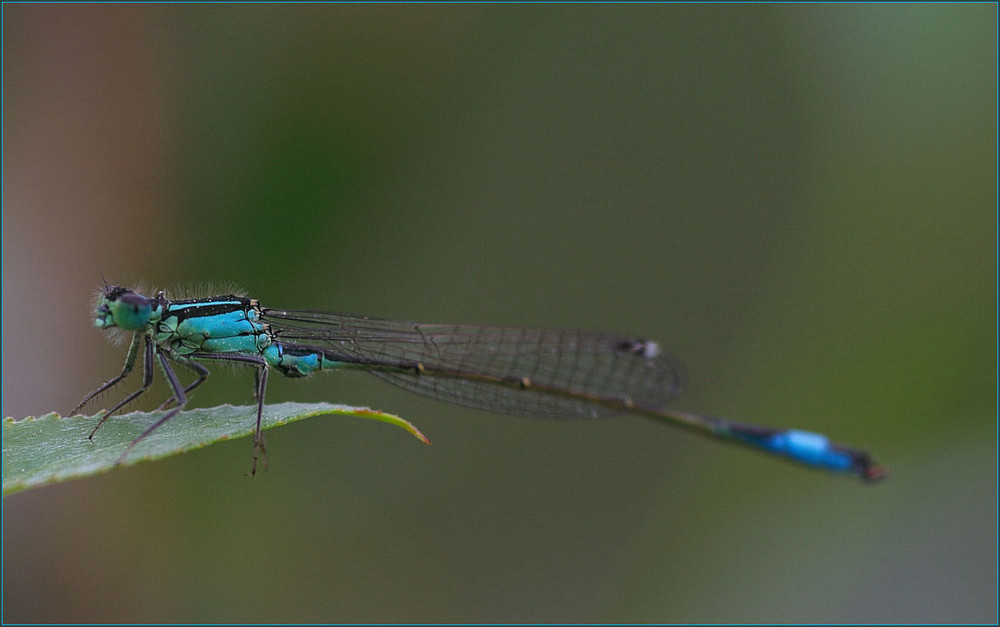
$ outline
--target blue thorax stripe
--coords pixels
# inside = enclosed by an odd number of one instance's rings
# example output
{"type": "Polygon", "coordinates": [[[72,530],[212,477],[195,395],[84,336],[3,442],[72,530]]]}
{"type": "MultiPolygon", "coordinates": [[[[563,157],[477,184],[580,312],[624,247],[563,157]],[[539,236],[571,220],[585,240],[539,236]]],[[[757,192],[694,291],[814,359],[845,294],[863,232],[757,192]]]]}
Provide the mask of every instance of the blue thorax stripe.
{"type": "Polygon", "coordinates": [[[171,301],[166,312],[166,316],[176,316],[180,322],[188,318],[205,317],[210,317],[227,314],[239,311],[246,311],[253,306],[252,299],[232,296],[221,297],[171,301]]]}

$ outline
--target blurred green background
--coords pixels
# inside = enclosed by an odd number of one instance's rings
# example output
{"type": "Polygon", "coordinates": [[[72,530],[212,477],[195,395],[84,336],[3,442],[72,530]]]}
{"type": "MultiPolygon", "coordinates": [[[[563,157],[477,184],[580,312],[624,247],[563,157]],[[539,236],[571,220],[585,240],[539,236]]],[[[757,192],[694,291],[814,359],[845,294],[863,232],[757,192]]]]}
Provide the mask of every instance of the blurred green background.
{"type": "MultiPolygon", "coordinates": [[[[118,369],[125,353],[90,325],[90,306],[100,276],[158,286],[234,283],[272,306],[321,308],[424,321],[609,329],[657,338],[685,363],[690,383],[676,407],[756,422],[816,430],[873,451],[893,472],[880,486],[815,472],[638,419],[552,422],[497,416],[423,400],[359,374],[273,381],[267,399],[344,402],[392,411],[416,423],[435,444],[425,448],[402,431],[356,418],[318,418],[268,433],[271,472],[247,480],[250,441],[242,440],[101,476],[15,495],[3,501],[3,621],[8,622],[936,622],[997,620],[997,5],[834,6],[196,5],[3,5],[3,415],[17,417],[66,410],[118,369]]],[[[221,368],[193,399],[197,406],[252,401],[250,373],[221,368]]]]}

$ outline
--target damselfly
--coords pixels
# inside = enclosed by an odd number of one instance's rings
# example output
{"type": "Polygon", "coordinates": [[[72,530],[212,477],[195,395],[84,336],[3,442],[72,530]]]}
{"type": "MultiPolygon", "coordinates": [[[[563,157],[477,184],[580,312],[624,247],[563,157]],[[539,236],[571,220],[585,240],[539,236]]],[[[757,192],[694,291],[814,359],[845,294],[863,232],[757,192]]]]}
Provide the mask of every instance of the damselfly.
{"type": "Polygon", "coordinates": [[[222,361],[252,367],[255,373],[256,427],[252,450],[252,475],[265,448],[261,425],[268,374],[272,369],[288,377],[304,377],[321,370],[363,370],[411,391],[448,402],[498,413],[543,418],[586,418],[635,413],[722,440],[738,443],[813,467],[860,476],[869,482],[882,478],[886,472],[864,451],[833,443],[820,434],[740,423],[713,416],[664,409],[664,405],[681,392],[680,367],[652,340],[598,332],[416,323],[326,312],[268,308],[254,299],[236,295],[170,300],[162,290],[150,298],[118,285],[106,285],[99,296],[94,321],[96,328],[133,333],[122,372],[85,397],[71,413],[75,413],[96,396],[121,382],[132,370],[142,347],[143,385],[109,409],[88,436],[92,437],[109,416],[150,389],[156,361],[162,367],[173,396],[162,407],[175,406],[131,441],[119,459],[119,464],[136,444],[183,409],[191,392],[210,376],[202,361],[222,361]],[[197,376],[193,382],[183,386],[171,364],[183,365],[197,376]]]}

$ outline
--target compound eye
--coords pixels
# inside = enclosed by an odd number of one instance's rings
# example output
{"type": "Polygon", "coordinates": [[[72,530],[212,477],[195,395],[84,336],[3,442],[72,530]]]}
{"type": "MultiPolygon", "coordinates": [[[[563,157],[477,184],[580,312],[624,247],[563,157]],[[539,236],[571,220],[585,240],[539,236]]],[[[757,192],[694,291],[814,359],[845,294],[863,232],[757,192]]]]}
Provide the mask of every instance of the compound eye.
{"type": "Polygon", "coordinates": [[[133,292],[125,292],[119,296],[118,300],[110,306],[114,316],[116,326],[128,330],[139,330],[147,324],[151,316],[152,307],[148,299],[133,292]]]}
{"type": "Polygon", "coordinates": [[[134,312],[138,313],[143,308],[149,307],[148,299],[140,295],[133,292],[127,292],[122,294],[119,300],[121,305],[129,308],[134,312]]]}

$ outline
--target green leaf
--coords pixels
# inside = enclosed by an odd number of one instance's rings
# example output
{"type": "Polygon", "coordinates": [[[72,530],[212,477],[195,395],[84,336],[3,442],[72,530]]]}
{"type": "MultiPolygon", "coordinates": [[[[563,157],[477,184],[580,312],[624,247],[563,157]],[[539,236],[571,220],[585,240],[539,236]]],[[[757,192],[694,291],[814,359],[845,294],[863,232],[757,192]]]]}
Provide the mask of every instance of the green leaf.
{"type": "MultiPolygon", "coordinates": [[[[44,485],[106,472],[118,467],[171,456],[218,442],[249,436],[254,432],[256,407],[224,405],[212,408],[198,409],[181,412],[155,430],[135,447],[119,466],[116,462],[129,443],[164,412],[143,413],[139,412],[113,417],[105,422],[91,441],[86,438],[103,415],[62,417],[54,413],[17,421],[6,417],[2,422],[2,455],[3,495],[44,485]]],[[[429,445],[427,438],[409,422],[399,417],[370,409],[323,403],[309,404],[285,403],[264,407],[261,429],[268,429],[304,419],[327,414],[349,415],[382,421],[401,427],[429,445]]]]}

